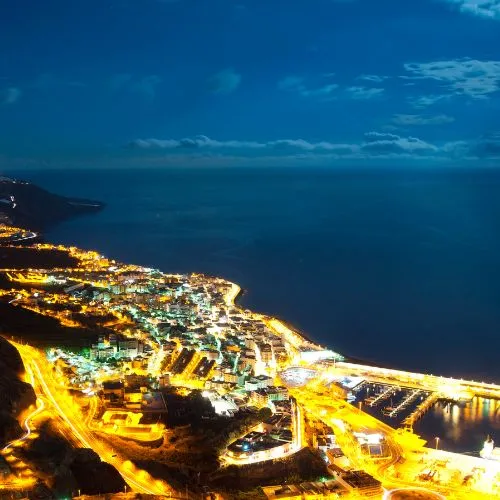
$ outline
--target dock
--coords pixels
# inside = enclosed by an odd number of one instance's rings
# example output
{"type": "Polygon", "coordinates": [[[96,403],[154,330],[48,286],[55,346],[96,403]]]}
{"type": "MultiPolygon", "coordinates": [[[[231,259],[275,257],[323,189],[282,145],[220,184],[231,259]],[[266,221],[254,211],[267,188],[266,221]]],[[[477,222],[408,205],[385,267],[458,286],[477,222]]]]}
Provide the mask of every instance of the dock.
{"type": "Polygon", "coordinates": [[[388,386],[383,392],[373,399],[368,403],[370,407],[372,407],[387,399],[396,392],[397,392],[397,388],[396,388],[392,386],[388,386]]]}
{"type": "Polygon", "coordinates": [[[406,428],[412,430],[415,423],[431,408],[432,408],[439,398],[439,394],[437,392],[433,392],[423,401],[417,407],[412,413],[405,418],[401,425],[406,428]]]}
{"type": "Polygon", "coordinates": [[[397,416],[400,411],[404,409],[411,403],[420,395],[424,392],[423,391],[419,389],[417,389],[410,392],[407,397],[405,397],[401,403],[390,411],[388,415],[389,417],[393,417],[397,416]]]}

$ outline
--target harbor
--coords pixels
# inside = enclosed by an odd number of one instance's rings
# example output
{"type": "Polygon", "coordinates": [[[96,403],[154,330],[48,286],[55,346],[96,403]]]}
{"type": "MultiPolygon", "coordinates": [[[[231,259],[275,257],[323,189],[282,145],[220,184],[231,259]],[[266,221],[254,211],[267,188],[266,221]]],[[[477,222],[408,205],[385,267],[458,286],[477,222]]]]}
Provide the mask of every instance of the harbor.
{"type": "Polygon", "coordinates": [[[351,399],[352,404],[394,428],[412,431],[427,440],[428,446],[471,455],[478,456],[487,437],[491,436],[500,442],[500,400],[477,397],[467,400],[442,399],[438,393],[394,385],[364,382],[353,391],[351,399]]]}

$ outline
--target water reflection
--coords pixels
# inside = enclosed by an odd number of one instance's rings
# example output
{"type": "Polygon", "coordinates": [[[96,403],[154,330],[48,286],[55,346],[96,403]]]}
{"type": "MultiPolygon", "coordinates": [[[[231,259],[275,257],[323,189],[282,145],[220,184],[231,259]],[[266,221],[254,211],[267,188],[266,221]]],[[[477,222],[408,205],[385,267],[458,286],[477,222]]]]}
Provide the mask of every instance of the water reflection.
{"type": "Polygon", "coordinates": [[[490,435],[496,442],[497,446],[500,446],[500,400],[475,397],[469,402],[462,405],[444,402],[438,402],[415,426],[415,432],[430,442],[436,436],[440,436],[440,447],[452,451],[457,451],[471,453],[479,452],[487,436],[490,435]]]}

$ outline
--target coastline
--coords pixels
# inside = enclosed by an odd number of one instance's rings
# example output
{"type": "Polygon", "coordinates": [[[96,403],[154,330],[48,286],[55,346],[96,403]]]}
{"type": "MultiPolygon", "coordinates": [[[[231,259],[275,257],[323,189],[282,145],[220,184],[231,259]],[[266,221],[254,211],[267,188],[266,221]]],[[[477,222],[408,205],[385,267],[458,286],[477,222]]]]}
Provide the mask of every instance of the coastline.
{"type": "MultiPolygon", "coordinates": [[[[218,276],[198,274],[199,279],[212,279],[223,286],[220,292],[226,305],[237,308],[250,317],[264,321],[272,333],[284,335],[299,351],[329,351],[331,352],[319,353],[317,371],[321,373],[328,370],[328,363],[321,363],[321,360],[336,359],[336,366],[340,373],[369,377],[381,384],[388,383],[403,383],[409,380],[413,384],[419,384],[424,380],[435,391],[440,391],[443,384],[447,386],[457,386],[467,384],[477,391],[481,390],[483,396],[490,394],[500,389],[496,386],[489,387],[484,383],[463,381],[447,377],[440,377],[418,373],[413,373],[385,367],[377,363],[342,356],[337,358],[333,352],[316,343],[286,321],[270,315],[266,315],[241,307],[241,300],[247,290],[235,283],[218,276]]],[[[98,254],[89,250],[89,254],[98,254]]],[[[131,267],[142,267],[130,264],[131,267]]],[[[297,363],[297,358],[292,362],[297,363]]]]}
{"type": "MultiPolygon", "coordinates": [[[[385,261],[376,262],[375,268],[369,266],[371,249],[384,248],[389,242],[378,241],[378,231],[373,237],[357,227],[346,235],[346,242],[329,240],[329,233],[323,235],[324,224],[319,225],[310,242],[302,241],[298,250],[277,246],[282,255],[273,255],[272,245],[282,245],[287,234],[270,232],[279,220],[269,222],[245,208],[238,209],[237,216],[249,223],[238,228],[233,213],[224,213],[222,204],[233,203],[234,196],[219,192],[216,200],[196,190],[196,196],[186,196],[168,187],[169,201],[164,200],[156,188],[169,179],[169,173],[132,171],[118,178],[87,173],[65,174],[59,181],[54,174],[39,180],[40,184],[62,194],[107,201],[106,209],[90,218],[80,217],[58,225],[46,233],[47,240],[88,248],[97,248],[110,257],[126,262],[142,262],[146,265],[167,271],[189,273],[193,271],[226,278],[241,284],[248,289],[238,300],[238,306],[273,315],[277,315],[291,325],[301,327],[306,337],[358,359],[392,366],[485,380],[500,380],[500,369],[492,352],[499,343],[495,331],[498,313],[487,286],[481,287],[480,280],[484,279],[481,269],[472,277],[463,266],[453,274],[462,283],[473,278],[476,288],[474,311],[479,307],[487,313],[480,317],[463,307],[463,292],[457,288],[456,295],[443,278],[436,284],[434,306],[428,293],[416,295],[420,290],[429,290],[430,284],[422,278],[428,273],[449,277],[462,251],[439,246],[434,267],[423,269],[435,247],[407,247],[409,259],[415,252],[422,255],[401,279],[408,291],[399,299],[392,288],[384,285],[379,295],[370,298],[372,282],[376,275],[387,271],[385,261]],[[345,244],[355,244],[362,237],[368,246],[352,255],[340,252],[323,278],[317,271],[327,257],[321,250],[316,261],[313,257],[322,237],[323,243],[332,250],[345,244]],[[141,197],[140,211],[132,210],[129,200],[139,179],[144,189],[151,189],[151,195],[141,197]],[[266,229],[259,245],[252,244],[255,228],[266,229]],[[218,251],[235,246],[239,240],[247,246],[234,248],[229,256],[220,256],[218,251]],[[300,252],[307,260],[294,270],[293,257],[300,252]],[[211,208],[208,212],[196,211],[195,197],[201,197],[202,205],[211,208]],[[445,249],[455,256],[438,266],[445,249]],[[453,346],[453,358],[441,356],[437,352],[449,350],[447,346],[453,346]],[[207,217],[216,213],[228,223],[222,229],[216,217],[207,217]],[[279,267],[279,283],[273,284],[275,265],[279,267]],[[184,220],[189,223],[190,238],[185,238],[184,220]],[[479,340],[465,347],[470,334],[479,340]],[[430,340],[436,349],[430,351],[423,345],[430,340]],[[361,273],[358,264],[366,262],[368,267],[361,273]],[[336,279],[332,270],[337,266],[340,270],[336,279]],[[295,293],[291,285],[300,287],[300,293],[295,293]],[[358,314],[356,301],[364,312],[358,314]],[[472,313],[477,317],[465,321],[472,313]],[[146,243],[143,249],[139,244],[140,240],[146,243]],[[117,196],[111,191],[116,186],[117,196]]],[[[429,230],[420,219],[411,219],[420,234],[431,241],[442,236],[429,230]]],[[[338,221],[333,212],[335,230],[348,231],[351,219],[338,221]]],[[[342,180],[335,176],[323,184],[334,189],[333,180],[343,188],[342,180]]],[[[188,187],[189,176],[179,175],[179,188],[188,187]]],[[[227,177],[206,178],[213,188],[227,177]]],[[[492,292],[496,293],[500,282],[493,271],[492,292]]],[[[400,263],[393,248],[388,251],[400,263]]],[[[476,250],[472,247],[470,258],[475,258],[476,250]]],[[[287,195],[284,201],[288,210],[289,200],[287,195]]],[[[443,212],[436,207],[436,217],[443,212]]],[[[266,191],[277,186],[272,183],[266,191]]],[[[232,187],[232,176],[227,179],[232,187]]]]}
{"type": "MultiPolygon", "coordinates": [[[[317,342],[307,335],[300,329],[295,327],[292,323],[278,316],[260,313],[255,311],[251,311],[252,313],[270,320],[273,319],[278,321],[296,335],[302,338],[304,342],[312,344],[323,350],[327,350],[331,349],[329,346],[325,346],[317,342]]],[[[394,369],[387,365],[374,361],[354,357],[342,354],[346,362],[366,366],[370,366],[388,369],[394,369]]],[[[251,310],[247,308],[240,302],[245,294],[248,293],[247,289],[241,287],[236,283],[226,280],[224,278],[218,277],[238,288],[238,292],[233,297],[231,305],[243,310],[251,310]]]]}

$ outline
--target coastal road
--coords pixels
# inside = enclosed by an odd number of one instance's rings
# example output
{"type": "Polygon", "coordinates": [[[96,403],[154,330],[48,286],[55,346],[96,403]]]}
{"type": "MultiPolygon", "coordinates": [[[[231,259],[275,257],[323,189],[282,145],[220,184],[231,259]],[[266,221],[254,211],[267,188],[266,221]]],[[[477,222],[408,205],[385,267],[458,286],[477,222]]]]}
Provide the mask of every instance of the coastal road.
{"type": "Polygon", "coordinates": [[[241,288],[236,284],[231,282],[231,286],[224,296],[224,301],[227,307],[232,307],[235,305],[234,301],[241,291],[241,288]]]}

